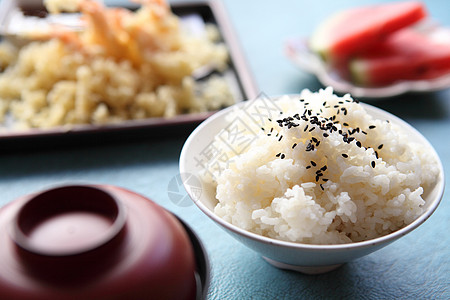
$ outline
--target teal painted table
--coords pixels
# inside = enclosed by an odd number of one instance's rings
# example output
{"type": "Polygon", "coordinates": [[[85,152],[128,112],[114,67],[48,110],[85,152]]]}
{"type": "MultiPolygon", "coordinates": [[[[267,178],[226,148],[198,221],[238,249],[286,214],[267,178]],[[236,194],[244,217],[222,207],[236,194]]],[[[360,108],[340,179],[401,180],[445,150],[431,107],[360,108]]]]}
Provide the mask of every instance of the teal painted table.
{"type": "MultiPolygon", "coordinates": [[[[431,299],[450,299],[450,220],[449,216],[450,206],[449,191],[445,193],[441,204],[433,216],[419,229],[396,242],[377,252],[347,264],[332,272],[322,275],[310,276],[276,269],[268,264],[256,254],[233,239],[206,217],[193,205],[183,207],[172,202],[168,194],[169,184],[178,174],[178,158],[186,135],[161,139],[143,139],[131,142],[92,146],[82,146],[44,151],[23,151],[19,153],[0,154],[0,206],[22,195],[57,185],[69,183],[98,183],[118,185],[143,194],[179,216],[193,227],[203,241],[211,261],[212,275],[209,299],[431,299]]],[[[225,5],[260,90],[268,95],[299,92],[302,88],[319,89],[320,85],[314,77],[297,69],[284,57],[282,45],[287,38],[295,36],[307,36],[320,21],[335,10],[376,1],[249,1],[225,0],[225,5]]],[[[415,127],[433,144],[441,158],[446,172],[450,172],[450,90],[435,93],[403,96],[387,100],[365,101],[382,108],[404,119],[415,127]]],[[[450,26],[450,1],[433,1],[425,1],[431,15],[441,23],[450,26]]]]}

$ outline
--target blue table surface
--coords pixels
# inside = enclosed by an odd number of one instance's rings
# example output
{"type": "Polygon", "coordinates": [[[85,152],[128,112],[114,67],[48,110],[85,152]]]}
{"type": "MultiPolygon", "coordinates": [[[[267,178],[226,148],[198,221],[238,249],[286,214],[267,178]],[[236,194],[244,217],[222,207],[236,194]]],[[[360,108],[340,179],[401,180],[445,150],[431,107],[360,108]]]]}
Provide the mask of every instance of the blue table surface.
{"type": "MultiPolygon", "coordinates": [[[[143,139],[131,142],[92,146],[79,145],[75,147],[52,150],[0,154],[0,205],[4,205],[22,195],[48,188],[56,185],[74,183],[95,183],[116,185],[141,193],[182,218],[194,229],[204,243],[211,262],[212,275],[208,299],[318,299],[339,298],[362,299],[450,299],[450,227],[449,214],[450,206],[449,191],[445,192],[440,206],[430,219],[415,231],[396,242],[372,254],[349,263],[330,273],[312,276],[276,269],[265,262],[259,255],[240,244],[200,212],[196,206],[181,207],[170,200],[168,183],[178,175],[178,158],[185,140],[185,136],[160,139],[143,139]]],[[[224,4],[260,91],[268,95],[277,95],[285,93],[296,93],[305,88],[316,90],[322,87],[313,76],[298,69],[287,60],[283,53],[283,44],[289,37],[308,36],[318,23],[334,11],[353,6],[386,1],[292,1],[250,1],[224,0],[224,4]]],[[[430,141],[440,156],[446,172],[450,171],[450,89],[434,93],[407,95],[390,99],[365,101],[395,114],[410,123],[430,141]]],[[[440,23],[450,26],[450,1],[425,1],[431,16],[440,23]]]]}

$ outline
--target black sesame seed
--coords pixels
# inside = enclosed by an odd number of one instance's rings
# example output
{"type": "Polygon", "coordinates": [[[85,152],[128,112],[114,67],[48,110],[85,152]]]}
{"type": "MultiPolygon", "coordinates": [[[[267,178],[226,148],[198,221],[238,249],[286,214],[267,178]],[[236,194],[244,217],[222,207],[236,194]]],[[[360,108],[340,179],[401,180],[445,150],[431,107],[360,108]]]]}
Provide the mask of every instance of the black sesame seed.
{"type": "Polygon", "coordinates": [[[347,158],[348,158],[348,155],[344,153],[343,152],[342,157],[347,158]]]}
{"type": "Polygon", "coordinates": [[[319,170],[326,171],[327,170],[327,166],[325,165],[319,170]]]}
{"type": "Polygon", "coordinates": [[[280,157],[281,153],[279,153],[275,156],[277,157],[280,157]]]}
{"type": "Polygon", "coordinates": [[[279,158],[284,159],[285,158],[285,154],[281,154],[281,157],[279,158]]]}
{"type": "Polygon", "coordinates": [[[356,145],[361,148],[361,146],[362,146],[360,141],[358,141],[357,140],[356,145]]]}
{"type": "Polygon", "coordinates": [[[372,161],[371,163],[371,167],[374,168],[375,168],[376,164],[375,161],[372,161]]]}
{"type": "Polygon", "coordinates": [[[324,178],[321,179],[325,182],[326,182],[330,179],[324,178]]]}
{"type": "Polygon", "coordinates": [[[360,132],[363,133],[365,135],[367,135],[367,132],[363,131],[360,132]]]}
{"type": "Polygon", "coordinates": [[[383,144],[380,144],[378,147],[379,151],[380,150],[383,148],[383,144]]]}
{"type": "Polygon", "coordinates": [[[325,106],[327,102],[325,100],[322,105],[325,106]]]}
{"type": "Polygon", "coordinates": [[[318,142],[317,138],[313,137],[311,138],[313,142],[317,143],[318,142]]]}
{"type": "Polygon", "coordinates": [[[308,125],[306,125],[304,129],[304,132],[306,132],[308,128],[308,125]]]}
{"type": "Polygon", "coordinates": [[[377,127],[375,125],[371,125],[370,124],[369,129],[373,129],[377,127]]]}
{"type": "Polygon", "coordinates": [[[315,130],[315,127],[311,127],[309,130],[309,132],[313,132],[311,131],[315,130]]]}
{"type": "Polygon", "coordinates": [[[317,165],[314,161],[310,161],[311,165],[315,167],[317,165]]]}
{"type": "Polygon", "coordinates": [[[292,145],[292,149],[294,149],[297,145],[297,143],[295,143],[292,145]]]}
{"type": "Polygon", "coordinates": [[[316,143],[316,147],[319,146],[320,142],[321,141],[317,141],[316,143]]]}
{"type": "Polygon", "coordinates": [[[324,190],[324,186],[323,188],[322,184],[320,184],[320,188],[323,190],[324,190]]]}
{"type": "Polygon", "coordinates": [[[343,126],[349,126],[349,124],[345,122],[341,124],[345,125],[343,126]]]}
{"type": "Polygon", "coordinates": [[[328,137],[330,135],[326,133],[323,133],[324,138],[325,137],[328,137]]]}
{"type": "Polygon", "coordinates": [[[306,165],[306,169],[310,169],[311,167],[309,164],[307,167],[306,165]]]}
{"type": "Polygon", "coordinates": [[[281,140],[283,137],[283,135],[281,135],[278,140],[278,141],[282,141],[281,140]]]}

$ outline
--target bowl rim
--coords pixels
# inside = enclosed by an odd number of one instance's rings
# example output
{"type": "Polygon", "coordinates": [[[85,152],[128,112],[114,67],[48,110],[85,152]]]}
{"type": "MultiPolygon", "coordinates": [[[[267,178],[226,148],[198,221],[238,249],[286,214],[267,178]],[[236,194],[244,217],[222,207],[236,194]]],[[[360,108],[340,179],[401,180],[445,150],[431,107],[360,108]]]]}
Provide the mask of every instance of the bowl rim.
{"type": "Polygon", "coordinates": [[[26,250],[37,255],[52,257],[69,257],[89,252],[99,248],[105,245],[118,236],[125,226],[127,218],[127,209],[119,199],[109,191],[99,186],[76,184],[69,184],[50,188],[25,196],[12,219],[9,229],[9,236],[17,245],[26,250]],[[110,223],[105,231],[87,244],[78,245],[71,248],[63,249],[49,249],[33,242],[30,236],[32,231],[39,227],[43,223],[66,213],[75,213],[77,212],[85,212],[94,214],[97,218],[102,217],[107,218],[110,223]],[[39,211],[32,211],[38,204],[46,204],[46,208],[39,211]],[[82,193],[84,197],[79,197],[79,201],[73,201],[73,196],[82,193]],[[102,203],[102,206],[91,205],[92,199],[96,199],[96,202],[102,203]],[[29,229],[25,229],[24,223],[29,222],[29,229]],[[32,212],[34,219],[26,218],[32,212]]]}
{"type": "MultiPolygon", "coordinates": [[[[191,190],[185,187],[187,193],[198,208],[211,219],[218,224],[235,233],[242,236],[261,243],[288,248],[319,251],[328,251],[332,250],[336,251],[358,249],[365,248],[381,244],[390,243],[414,230],[426,221],[437,209],[442,199],[445,188],[445,179],[444,170],[441,159],[432,145],[420,132],[407,122],[391,113],[375,106],[361,102],[360,103],[370,114],[377,113],[390,117],[388,119],[398,125],[404,126],[424,143],[432,152],[437,161],[438,166],[440,173],[434,188],[437,189],[436,196],[428,206],[424,212],[411,223],[389,234],[372,239],[363,241],[341,244],[309,244],[279,240],[261,235],[248,231],[226,221],[217,215],[198,199],[191,195],[191,190]]],[[[196,137],[212,123],[224,117],[235,109],[248,104],[248,100],[233,105],[212,115],[195,128],[186,140],[181,150],[179,162],[179,169],[181,174],[188,174],[190,170],[186,170],[186,163],[189,158],[188,150],[196,137]]],[[[295,96],[300,94],[288,94],[268,98],[275,99],[285,96],[295,96]]]]}

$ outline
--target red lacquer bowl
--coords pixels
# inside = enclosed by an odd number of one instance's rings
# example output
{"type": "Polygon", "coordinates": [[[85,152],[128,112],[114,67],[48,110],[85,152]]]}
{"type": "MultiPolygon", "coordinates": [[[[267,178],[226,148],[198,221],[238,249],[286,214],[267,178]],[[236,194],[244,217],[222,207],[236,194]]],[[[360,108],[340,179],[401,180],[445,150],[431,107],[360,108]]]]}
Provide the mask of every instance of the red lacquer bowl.
{"type": "Polygon", "coordinates": [[[0,209],[0,299],[198,299],[204,297],[207,289],[209,272],[206,254],[200,242],[192,231],[178,218],[145,197],[121,188],[109,186],[79,185],[60,187],[20,198],[0,209]]]}

